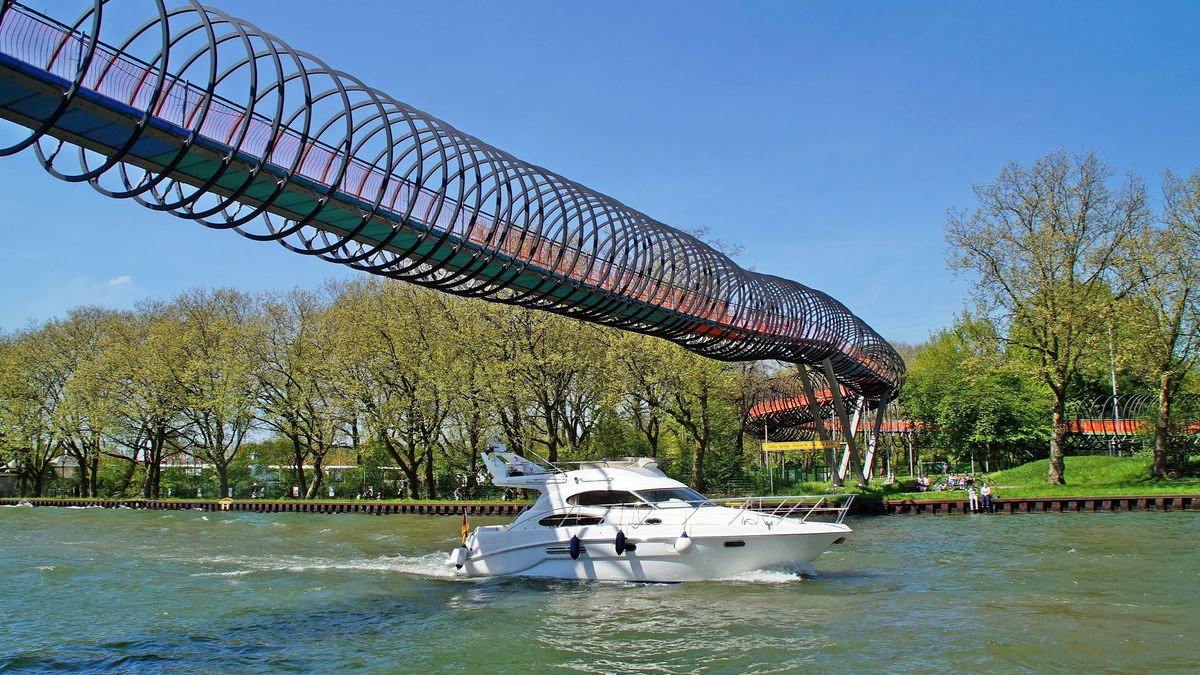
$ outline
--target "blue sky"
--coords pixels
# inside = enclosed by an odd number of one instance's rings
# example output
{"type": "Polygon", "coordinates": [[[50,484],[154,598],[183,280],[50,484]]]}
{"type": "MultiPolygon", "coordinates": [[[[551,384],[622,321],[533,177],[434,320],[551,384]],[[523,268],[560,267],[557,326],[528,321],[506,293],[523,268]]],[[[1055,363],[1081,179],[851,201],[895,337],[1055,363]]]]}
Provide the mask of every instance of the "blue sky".
{"type": "MultiPolygon", "coordinates": [[[[1180,2],[905,2],[431,2],[210,0],[343,70],[509,152],[593,187],[674,226],[707,227],[716,238],[742,245],[741,264],[802,282],[832,294],[889,338],[916,342],[951,322],[968,297],[970,280],[953,278],[943,262],[946,208],[972,205],[971,185],[992,181],[1009,158],[1026,163],[1047,152],[1094,150],[1119,170],[1142,174],[1153,186],[1163,168],[1185,173],[1200,165],[1200,88],[1200,4],[1180,2]]],[[[126,308],[143,296],[166,298],[188,287],[226,285],[251,290],[314,286],[348,270],[100,196],[84,186],[62,183],[41,172],[31,154],[0,159],[0,233],[0,328],[14,330],[87,302],[126,308]]],[[[37,0],[28,4],[62,15],[63,0],[37,0]]],[[[17,131],[0,122],[0,144],[13,139],[17,131]]]]}

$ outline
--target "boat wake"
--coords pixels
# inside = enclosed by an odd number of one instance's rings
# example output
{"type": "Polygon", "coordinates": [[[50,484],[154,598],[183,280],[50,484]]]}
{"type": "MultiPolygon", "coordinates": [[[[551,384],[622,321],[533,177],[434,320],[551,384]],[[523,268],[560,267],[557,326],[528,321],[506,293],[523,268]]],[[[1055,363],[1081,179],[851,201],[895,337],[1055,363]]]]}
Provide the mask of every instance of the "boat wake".
{"type": "Polygon", "coordinates": [[[817,578],[817,573],[809,566],[800,566],[792,568],[780,568],[755,570],[717,579],[718,582],[728,582],[766,584],[796,583],[808,579],[817,578]]]}
{"type": "Polygon", "coordinates": [[[325,561],[315,560],[299,565],[288,566],[288,571],[308,571],[341,570],[375,572],[394,572],[419,576],[448,578],[453,576],[453,572],[444,565],[445,555],[441,553],[434,553],[421,556],[409,556],[401,555],[342,561],[325,561]]]}
{"type": "MultiPolygon", "coordinates": [[[[456,576],[452,569],[444,564],[445,556],[439,552],[420,555],[399,555],[351,559],[334,559],[317,557],[285,556],[266,558],[258,558],[239,556],[219,556],[198,561],[201,565],[217,569],[192,573],[191,577],[241,578],[257,574],[314,572],[344,572],[393,573],[420,577],[477,582],[488,578],[469,578],[456,576]]],[[[803,566],[750,571],[702,583],[775,584],[797,583],[818,576],[811,567],[803,566]]],[[[602,581],[623,586],[653,584],[657,582],[602,581]]],[[[507,579],[536,579],[518,575],[507,579]]],[[[594,580],[578,580],[582,583],[598,583],[594,580]]],[[[559,583],[565,580],[552,580],[559,583]]]]}
{"type": "Polygon", "coordinates": [[[420,556],[408,556],[402,555],[342,560],[322,558],[290,557],[280,557],[267,559],[239,557],[218,557],[200,561],[203,565],[228,566],[236,569],[198,572],[189,575],[195,577],[242,577],[258,573],[301,572],[339,572],[343,571],[389,573],[396,573],[435,578],[452,578],[454,573],[443,564],[445,554],[433,553],[420,556]]]}

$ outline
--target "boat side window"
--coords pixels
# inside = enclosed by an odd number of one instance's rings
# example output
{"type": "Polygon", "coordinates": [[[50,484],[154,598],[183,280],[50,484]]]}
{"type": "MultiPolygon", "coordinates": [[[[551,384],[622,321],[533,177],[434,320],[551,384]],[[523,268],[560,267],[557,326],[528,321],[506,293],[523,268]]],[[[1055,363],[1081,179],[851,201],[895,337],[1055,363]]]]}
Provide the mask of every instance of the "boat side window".
{"type": "Polygon", "coordinates": [[[631,492],[623,491],[609,491],[589,491],[570,496],[567,500],[570,505],[585,506],[612,506],[630,508],[646,507],[646,505],[631,492]]]}
{"type": "Polygon", "coordinates": [[[662,489],[642,490],[637,493],[640,497],[657,507],[686,506],[713,506],[703,495],[689,488],[679,487],[662,489]]]}
{"type": "Polygon", "coordinates": [[[559,514],[549,516],[540,520],[538,524],[548,527],[566,527],[592,525],[596,525],[601,523],[603,519],[599,517],[587,516],[572,514],[559,514]]]}

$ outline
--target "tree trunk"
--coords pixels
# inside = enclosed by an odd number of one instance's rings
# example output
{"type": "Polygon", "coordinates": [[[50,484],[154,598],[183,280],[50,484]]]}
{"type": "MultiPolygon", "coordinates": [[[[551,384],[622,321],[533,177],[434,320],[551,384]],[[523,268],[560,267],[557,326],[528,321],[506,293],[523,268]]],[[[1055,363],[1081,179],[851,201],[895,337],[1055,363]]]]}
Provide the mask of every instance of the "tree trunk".
{"type": "Polygon", "coordinates": [[[1169,435],[1170,411],[1170,373],[1163,373],[1160,380],[1158,412],[1155,419],[1155,433],[1152,468],[1151,473],[1154,478],[1166,478],[1169,435]]]}
{"type": "Polygon", "coordinates": [[[122,478],[122,481],[118,489],[118,496],[123,497],[127,495],[132,482],[133,476],[136,470],[137,466],[136,460],[130,460],[122,478]]]}
{"type": "Polygon", "coordinates": [[[76,468],[78,473],[77,479],[78,481],[78,487],[76,488],[80,497],[85,497],[89,496],[88,491],[89,479],[88,468],[86,463],[77,459],[77,464],[76,468]]]}
{"type": "Polygon", "coordinates": [[[322,465],[324,456],[321,454],[314,453],[314,462],[311,481],[306,492],[306,499],[316,499],[320,497],[320,492],[322,485],[323,472],[322,465]]]}
{"type": "Polygon", "coordinates": [[[705,440],[697,439],[692,471],[691,485],[697,491],[703,493],[705,489],[705,485],[703,473],[707,441],[705,440]]]}
{"type": "Polygon", "coordinates": [[[150,450],[147,450],[144,459],[145,473],[141,493],[144,499],[151,499],[156,497],[153,490],[154,480],[154,473],[155,465],[150,458],[150,450]]]}
{"type": "Polygon", "coordinates": [[[658,459],[659,446],[660,424],[657,410],[652,403],[645,399],[641,399],[634,403],[631,410],[635,425],[639,431],[646,438],[652,458],[658,459]],[[641,413],[640,405],[646,405],[646,413],[644,419],[641,413]]]}
{"type": "Polygon", "coordinates": [[[34,474],[33,483],[33,495],[35,498],[42,497],[46,472],[43,468],[39,468],[34,474]]]}
{"type": "Polygon", "coordinates": [[[519,413],[513,411],[506,407],[500,408],[499,413],[503,430],[509,451],[524,456],[524,447],[522,439],[522,418],[519,413]]]}
{"type": "Polygon", "coordinates": [[[98,490],[98,480],[99,448],[97,447],[90,460],[89,475],[89,496],[94,497],[99,497],[98,490]]]}
{"type": "Polygon", "coordinates": [[[481,434],[480,423],[478,413],[472,417],[468,435],[468,442],[469,446],[468,451],[469,458],[468,467],[468,476],[467,483],[469,487],[477,487],[477,481],[479,454],[478,450],[481,442],[481,434]]]}
{"type": "Polygon", "coordinates": [[[1051,441],[1048,476],[1048,485],[1064,485],[1064,441],[1066,433],[1065,408],[1065,399],[1063,394],[1056,391],[1053,409],[1053,429],[1051,441]]]}
{"type": "Polygon", "coordinates": [[[151,499],[158,499],[161,493],[160,489],[161,481],[161,456],[156,454],[155,462],[147,464],[147,484],[148,488],[145,491],[146,496],[151,499]]]}
{"type": "Polygon", "coordinates": [[[432,500],[437,498],[437,490],[434,478],[433,443],[427,442],[424,452],[424,457],[425,465],[424,469],[427,494],[428,498],[432,500]]]}
{"type": "MultiPolygon", "coordinates": [[[[85,452],[72,440],[65,446],[66,455],[75,459],[77,476],[76,474],[78,496],[83,497],[90,497],[90,465],[88,461],[87,453],[85,452]]],[[[65,475],[65,462],[63,471],[65,475]]]]}
{"type": "Polygon", "coordinates": [[[409,499],[419,499],[419,480],[418,473],[414,467],[410,467],[404,462],[399,465],[407,480],[407,491],[409,499]]]}
{"type": "Polygon", "coordinates": [[[744,409],[739,409],[738,412],[739,417],[737,434],[735,444],[735,452],[740,465],[745,455],[745,437],[748,425],[749,411],[748,407],[743,406],[744,409]]]}
{"type": "Polygon", "coordinates": [[[158,499],[161,495],[162,462],[164,453],[165,439],[161,438],[153,442],[151,448],[152,456],[147,465],[150,483],[149,497],[153,499],[158,499]]]}
{"type": "Polygon", "coordinates": [[[161,467],[165,442],[165,435],[160,429],[149,441],[149,445],[143,458],[146,474],[142,492],[144,497],[151,499],[158,499],[160,495],[161,467]]]}
{"type": "Polygon", "coordinates": [[[214,463],[214,467],[218,475],[219,489],[218,499],[223,498],[228,494],[229,483],[228,470],[228,466],[223,463],[214,463]]]}
{"type": "Polygon", "coordinates": [[[700,427],[702,432],[698,440],[693,469],[693,485],[697,491],[703,493],[706,488],[703,472],[707,449],[710,444],[712,436],[710,422],[707,414],[708,410],[707,405],[707,389],[705,389],[705,395],[703,399],[704,406],[703,410],[705,414],[702,418],[700,427]]]}
{"type": "Polygon", "coordinates": [[[289,440],[291,441],[293,449],[294,467],[294,477],[300,492],[310,499],[308,484],[304,469],[304,460],[307,454],[302,446],[297,435],[293,434],[289,434],[289,440]]]}
{"type": "MultiPolygon", "coordinates": [[[[415,457],[413,446],[414,440],[412,435],[408,435],[408,444],[404,451],[407,457],[403,456],[400,451],[387,435],[379,437],[385,449],[404,475],[407,484],[406,491],[409,499],[419,499],[419,471],[420,463],[415,457]]],[[[382,484],[379,491],[383,491],[382,484]]]]}

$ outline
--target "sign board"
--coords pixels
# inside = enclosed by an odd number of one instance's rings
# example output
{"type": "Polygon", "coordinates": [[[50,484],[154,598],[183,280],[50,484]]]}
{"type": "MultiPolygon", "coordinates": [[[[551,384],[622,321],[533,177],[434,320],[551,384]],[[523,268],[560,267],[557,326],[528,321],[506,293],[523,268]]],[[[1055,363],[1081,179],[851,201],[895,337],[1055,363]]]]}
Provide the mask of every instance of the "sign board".
{"type": "Polygon", "coordinates": [[[766,442],[761,445],[764,452],[779,452],[791,450],[821,450],[834,448],[836,444],[834,442],[814,441],[797,441],[793,442],[766,442]]]}

